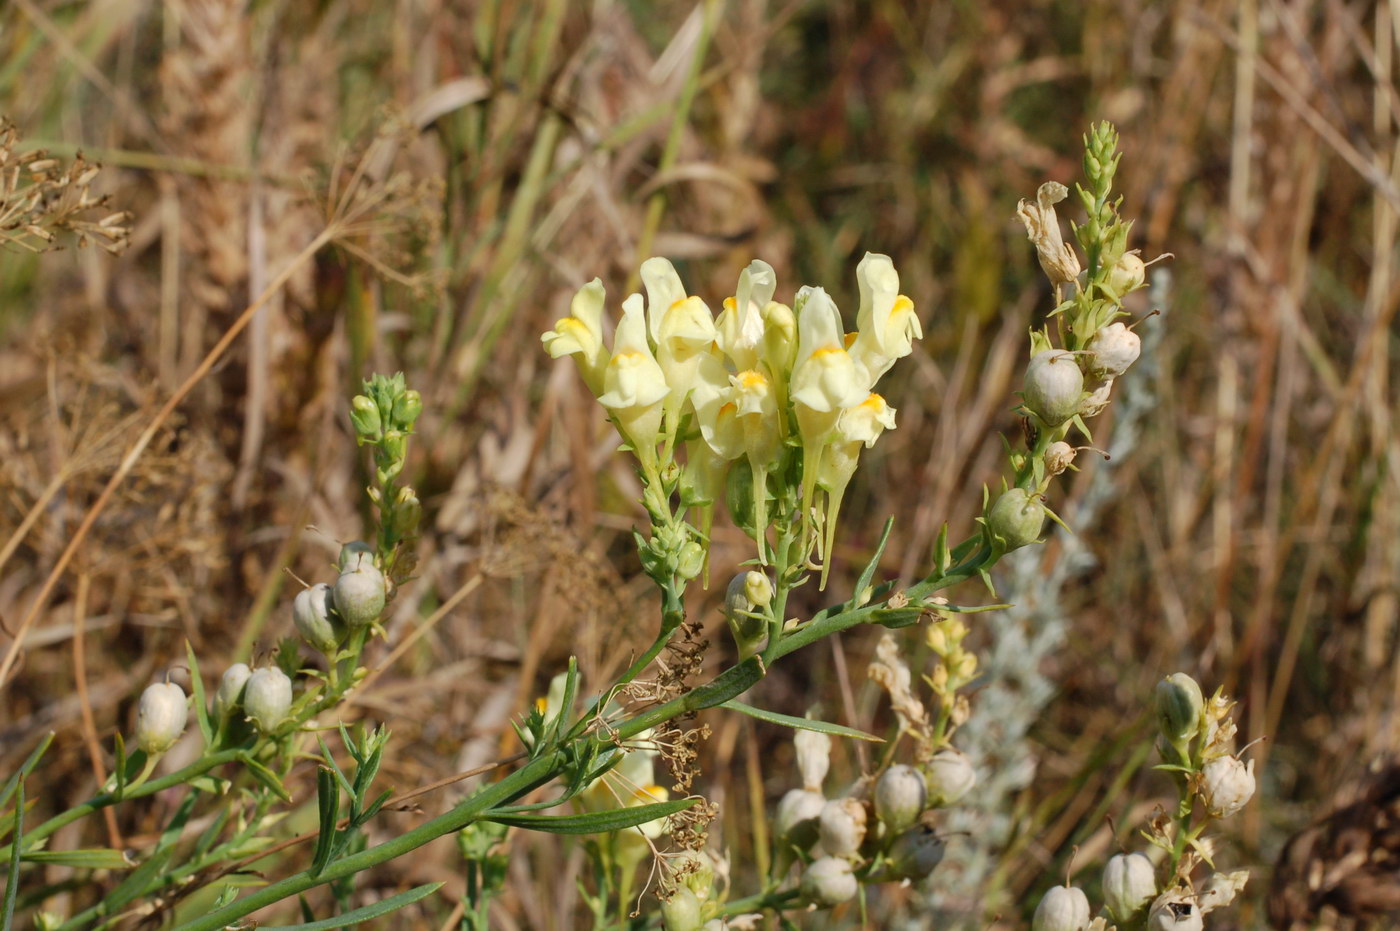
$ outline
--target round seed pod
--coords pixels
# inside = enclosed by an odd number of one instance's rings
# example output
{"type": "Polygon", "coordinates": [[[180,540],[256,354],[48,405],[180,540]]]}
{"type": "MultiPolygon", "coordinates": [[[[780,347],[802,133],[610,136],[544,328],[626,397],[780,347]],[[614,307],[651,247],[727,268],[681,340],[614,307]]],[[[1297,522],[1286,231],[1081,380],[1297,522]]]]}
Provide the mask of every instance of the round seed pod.
{"type": "Polygon", "coordinates": [[[1009,551],[1038,541],[1044,525],[1045,509],[1039,498],[1020,488],[1011,488],[1000,495],[988,514],[988,525],[993,534],[1004,542],[1009,551]]]}
{"type": "Polygon", "coordinates": [[[927,878],[943,859],[946,848],[944,841],[929,827],[917,826],[898,836],[891,848],[889,855],[890,868],[896,877],[916,881],[927,878]]]}
{"type": "Polygon", "coordinates": [[[928,789],[930,807],[942,807],[954,804],[967,794],[976,783],[976,771],[966,755],[954,749],[946,749],[935,754],[926,766],[926,782],[928,789]]]}
{"type": "Polygon", "coordinates": [[[374,559],[375,551],[373,547],[361,541],[352,541],[343,545],[340,551],[337,564],[339,571],[343,572],[356,568],[365,563],[372,564],[374,559]]]}
{"type": "Polygon", "coordinates": [[[897,764],[888,768],[877,780],[874,790],[874,809],[877,817],[891,832],[900,832],[914,824],[924,809],[927,799],[927,789],[924,778],[919,771],[905,764],[897,764]]]}
{"type": "Polygon", "coordinates": [[[1090,918],[1090,906],[1084,892],[1076,887],[1056,886],[1050,889],[1041,900],[1033,916],[1032,931],[1086,931],[1090,918]]]}
{"type": "Polygon", "coordinates": [[[1179,892],[1169,892],[1158,897],[1153,903],[1149,911],[1148,924],[1149,931],[1203,931],[1204,919],[1200,907],[1188,896],[1179,892]]]}
{"type": "Polygon", "coordinates": [[[1076,450],[1064,441],[1057,441],[1048,445],[1043,455],[1043,459],[1047,472],[1052,475],[1060,474],[1070,467],[1076,457],[1076,450]]]}
{"type": "Polygon", "coordinates": [[[1212,816],[1218,818],[1230,817],[1243,809],[1255,792],[1256,782],[1253,772],[1253,760],[1246,763],[1234,757],[1228,756],[1207,761],[1202,769],[1202,787],[1207,809],[1212,816]]]}
{"type": "Polygon", "coordinates": [[[290,679],[277,667],[267,667],[253,671],[244,689],[243,705],[247,715],[261,732],[269,733],[284,721],[292,701],[292,687],[290,679]]]}
{"type": "Polygon", "coordinates": [[[686,885],[679,885],[670,896],[662,900],[661,905],[662,920],[665,931],[702,931],[703,922],[700,899],[686,885]]]}
{"type": "Polygon", "coordinates": [[[134,736],[137,747],[149,754],[159,754],[169,749],[183,733],[187,719],[186,696],[182,689],[174,683],[162,682],[149,685],[140,697],[134,736]]]}
{"type": "Polygon", "coordinates": [[[1150,860],[1140,853],[1114,855],[1105,866],[1102,883],[1105,904],[1116,920],[1125,923],[1135,918],[1139,913],[1147,908],[1157,892],[1155,871],[1150,860]]]}
{"type": "Polygon", "coordinates": [[[826,799],[818,792],[802,789],[793,789],[786,793],[780,801],[775,814],[775,825],[778,835],[791,845],[803,850],[809,849],[818,837],[818,820],[826,804],[826,799]]]}
{"type": "Polygon", "coordinates": [[[1121,321],[1111,323],[1099,330],[1089,342],[1087,348],[1091,354],[1093,372],[1101,378],[1113,379],[1122,375],[1141,354],[1141,339],[1121,321]]]}
{"type": "Polygon", "coordinates": [[[1166,677],[1157,684],[1154,693],[1155,710],[1160,732],[1169,741],[1174,742],[1191,738],[1199,730],[1204,700],[1199,684],[1186,673],[1176,673],[1166,677]]]}
{"type": "Polygon", "coordinates": [[[1108,281],[1109,285],[1120,297],[1132,291],[1142,287],[1145,282],[1146,266],[1140,256],[1132,253],[1126,253],[1118,261],[1110,271],[1108,281]]]}
{"type": "Polygon", "coordinates": [[[823,808],[818,822],[820,842],[823,850],[830,855],[844,857],[855,855],[865,837],[867,817],[865,807],[854,798],[844,798],[827,802],[823,808]]]}
{"type": "Polygon", "coordinates": [[[244,663],[235,663],[225,670],[215,694],[214,703],[214,710],[216,717],[226,715],[240,704],[245,686],[251,675],[251,669],[244,663]]]}
{"type": "Polygon", "coordinates": [[[1025,406],[1049,426],[1056,426],[1068,420],[1078,412],[1083,391],[1083,375],[1074,355],[1068,351],[1051,349],[1042,351],[1033,357],[1027,367],[1022,393],[1025,406]]]}
{"type": "Polygon", "coordinates": [[[386,599],[385,579],[381,571],[370,562],[361,560],[358,566],[344,571],[338,576],[333,590],[335,607],[342,619],[351,627],[363,627],[377,620],[385,607],[386,599]]]}
{"type": "Polygon", "coordinates": [[[800,883],[800,891],[810,901],[821,906],[830,907],[849,900],[857,894],[858,880],[854,875],[850,863],[843,859],[834,857],[823,857],[811,863],[803,873],[800,883]]]}
{"type": "Polygon", "coordinates": [[[298,593],[293,603],[293,620],[299,632],[309,645],[326,655],[333,655],[346,634],[347,628],[335,610],[334,595],[330,586],[324,583],[319,583],[298,593]]]}

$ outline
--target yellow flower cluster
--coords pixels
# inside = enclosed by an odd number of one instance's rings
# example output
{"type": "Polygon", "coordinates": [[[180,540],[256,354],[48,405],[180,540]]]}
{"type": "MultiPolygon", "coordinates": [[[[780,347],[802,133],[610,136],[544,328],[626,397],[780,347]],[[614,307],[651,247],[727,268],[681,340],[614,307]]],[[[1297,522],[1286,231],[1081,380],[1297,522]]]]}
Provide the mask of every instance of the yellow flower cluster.
{"type": "Polygon", "coordinates": [[[731,464],[744,458],[752,471],[755,534],[763,560],[770,474],[780,468],[785,447],[801,446],[801,512],[804,523],[812,517],[817,490],[826,493],[824,553],[829,553],[835,516],[862,447],[872,447],[882,432],[895,426],[894,411],[873,387],[922,333],[911,299],[899,293],[899,277],[888,256],[867,253],[857,268],[860,299],[856,333],[846,333],[838,307],[822,288],[804,287],[797,291],[792,307],[773,300],[777,282],[771,265],[755,260],[743,272],[717,319],[702,299],[688,294],[670,261],[651,257],[640,268],[646,295],[633,294],[624,301],[610,352],[604,345],[604,288],[597,278],[578,290],[569,315],[541,338],[552,357],[574,356],[584,379],[634,451],[649,482],[660,479],[678,442],[687,446],[685,486],[693,499],[711,504],[723,495],[731,464]]]}

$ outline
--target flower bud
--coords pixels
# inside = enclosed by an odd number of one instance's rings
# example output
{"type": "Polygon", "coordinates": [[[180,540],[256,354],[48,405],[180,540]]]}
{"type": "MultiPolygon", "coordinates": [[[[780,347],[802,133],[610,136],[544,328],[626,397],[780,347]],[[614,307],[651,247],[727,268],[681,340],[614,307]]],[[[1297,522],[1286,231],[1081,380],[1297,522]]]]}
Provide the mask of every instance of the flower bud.
{"type": "Polygon", "coordinates": [[[684,582],[698,577],[703,569],[706,556],[705,548],[698,542],[693,539],[683,544],[678,554],[676,564],[676,575],[684,582]]]}
{"type": "Polygon", "coordinates": [[[749,571],[743,574],[743,588],[746,596],[753,605],[761,607],[767,607],[771,602],[774,592],[772,583],[767,574],[757,571],[749,571]]]}
{"type": "Polygon", "coordinates": [[[410,430],[423,409],[420,392],[409,388],[401,394],[394,402],[392,416],[396,427],[401,430],[410,430]]]}
{"type": "Polygon", "coordinates": [[[1059,475],[1071,466],[1076,456],[1076,450],[1064,441],[1056,441],[1048,445],[1042,457],[1047,471],[1051,475],[1059,475]]]}
{"type": "Polygon", "coordinates": [[[1202,770],[1202,791],[1208,812],[1216,818],[1230,817],[1243,809],[1255,792],[1256,783],[1253,771],[1253,759],[1246,764],[1232,755],[1207,761],[1202,770]]]}
{"type": "Polygon", "coordinates": [[[183,732],[187,718],[186,696],[180,686],[167,682],[153,683],[145,689],[139,700],[135,730],[135,742],[139,748],[149,754],[158,754],[166,751],[176,742],[183,732]]]}
{"type": "Polygon", "coordinates": [[[356,432],[361,439],[378,440],[382,427],[380,414],[377,406],[368,396],[358,395],[352,399],[350,416],[356,432]]]}
{"type": "Polygon", "coordinates": [[[293,620],[299,632],[309,645],[326,655],[333,655],[346,634],[346,627],[334,610],[334,596],[329,585],[320,583],[298,593],[293,604],[293,620]]]}
{"type": "Polygon", "coordinates": [[[1064,886],[1055,886],[1048,891],[1038,905],[1033,917],[1032,931],[1084,931],[1088,926],[1090,918],[1090,907],[1084,892],[1076,887],[1064,886]]]}
{"type": "Polygon", "coordinates": [[[793,789],[786,793],[780,801],[775,812],[775,826],[778,836],[788,844],[805,851],[818,839],[818,821],[827,801],[819,792],[803,789],[793,789]]]}
{"type": "Polygon", "coordinates": [[[867,817],[865,807],[857,800],[850,797],[826,802],[819,818],[819,837],[823,850],[829,855],[843,857],[855,855],[865,837],[867,817]]]}
{"type": "Polygon", "coordinates": [[[967,756],[955,749],[945,749],[934,755],[927,765],[925,781],[928,789],[929,807],[943,807],[956,803],[976,784],[976,772],[967,756]]]}
{"type": "Polygon", "coordinates": [[[385,607],[386,597],[384,576],[378,568],[362,559],[358,567],[343,571],[338,577],[334,587],[335,608],[346,623],[352,627],[363,627],[377,620],[385,607]]]}
{"type": "Polygon", "coordinates": [[[670,896],[662,900],[661,909],[664,931],[701,931],[703,924],[700,899],[686,885],[679,885],[670,896]]]}
{"type": "Polygon", "coordinates": [[[913,767],[903,764],[896,764],[887,769],[877,780],[874,791],[874,807],[877,818],[892,832],[900,832],[914,824],[924,809],[927,798],[927,790],[923,776],[913,767]]]}
{"type": "Polygon", "coordinates": [[[1148,925],[1149,931],[1203,931],[1204,921],[1201,910],[1185,893],[1171,892],[1158,897],[1149,910],[1148,925]]]}
{"type": "Polygon", "coordinates": [[[1091,355],[1093,372],[1100,377],[1111,379],[1121,376],[1140,355],[1141,341],[1136,334],[1120,321],[1111,323],[1099,330],[1089,342],[1087,348],[1091,355]]]}
{"type": "Polygon", "coordinates": [[[1145,264],[1138,255],[1131,253],[1125,253],[1118,261],[1109,272],[1108,281],[1110,288],[1120,297],[1143,286],[1145,279],[1145,264]]]}
{"type": "Polygon", "coordinates": [[[898,836],[891,847],[889,854],[890,869],[897,878],[918,881],[924,879],[936,868],[943,858],[946,846],[943,840],[929,827],[917,826],[898,836]]]}
{"type": "Polygon", "coordinates": [[[250,669],[245,663],[234,663],[224,672],[214,698],[214,714],[220,718],[240,705],[245,685],[252,674],[250,669]]]}
{"type": "Polygon", "coordinates": [[[1056,426],[1068,420],[1078,412],[1083,391],[1083,376],[1074,355],[1066,350],[1043,350],[1033,357],[1027,367],[1022,393],[1025,406],[1049,426],[1056,426]]]}
{"type": "Polygon", "coordinates": [[[1199,684],[1186,673],[1176,673],[1166,677],[1156,685],[1154,697],[1156,715],[1160,733],[1170,742],[1175,743],[1192,738],[1199,729],[1204,700],[1199,684]]]}
{"type": "Polygon", "coordinates": [[[1045,509],[1039,498],[1020,488],[1011,488],[1001,494],[990,510],[987,520],[989,528],[995,537],[1001,538],[1009,551],[1038,541],[1044,524],[1045,509]]]}
{"type": "Polygon", "coordinates": [[[1114,855],[1105,866],[1102,882],[1105,904],[1116,920],[1123,923],[1129,922],[1148,906],[1157,893],[1155,871],[1150,860],[1140,853],[1114,855]]]}
{"type": "Polygon", "coordinates": [[[343,545],[338,556],[337,567],[339,572],[344,572],[357,568],[361,565],[372,565],[375,554],[374,548],[368,544],[361,541],[352,541],[343,545]]]}
{"type": "Polygon", "coordinates": [[[854,875],[850,863],[843,859],[832,857],[823,857],[811,863],[803,873],[800,883],[800,891],[810,901],[820,906],[830,907],[849,900],[855,896],[858,889],[858,880],[854,875]]]}
{"type": "Polygon", "coordinates": [[[247,715],[262,733],[269,733],[285,720],[292,701],[292,687],[290,679],[276,666],[256,670],[250,676],[244,689],[243,706],[247,715]]]}

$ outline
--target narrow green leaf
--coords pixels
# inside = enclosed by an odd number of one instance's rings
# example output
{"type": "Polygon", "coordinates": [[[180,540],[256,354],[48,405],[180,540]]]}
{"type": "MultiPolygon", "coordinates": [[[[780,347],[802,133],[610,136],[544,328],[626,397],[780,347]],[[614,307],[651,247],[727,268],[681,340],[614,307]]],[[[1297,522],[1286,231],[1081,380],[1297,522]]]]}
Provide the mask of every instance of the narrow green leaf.
{"type": "Polygon", "coordinates": [[[25,796],[24,781],[28,771],[21,767],[14,792],[16,803],[16,821],[15,836],[11,846],[7,875],[6,889],[3,904],[3,913],[0,913],[0,931],[11,931],[19,883],[20,849],[23,838],[23,814],[25,806],[25,796]]]}
{"type": "Polygon", "coordinates": [[[359,827],[365,824],[377,813],[393,794],[391,790],[385,790],[382,794],[375,799],[364,811],[357,816],[354,822],[354,827],[359,827]]]}
{"type": "Polygon", "coordinates": [[[561,705],[545,736],[544,743],[548,746],[553,746],[559,734],[567,725],[572,716],[573,706],[576,697],[579,677],[577,660],[576,656],[569,656],[565,684],[561,705]]]}
{"type": "Polygon", "coordinates": [[[319,829],[311,869],[312,875],[318,875],[328,863],[330,859],[337,830],[336,824],[338,819],[340,787],[336,774],[326,767],[318,767],[317,778],[319,829]]]}
{"type": "Polygon", "coordinates": [[[206,748],[212,746],[214,734],[213,728],[209,718],[202,678],[197,658],[192,646],[187,639],[186,645],[187,659],[190,672],[194,707],[197,721],[206,748]]]}
{"type": "Polygon", "coordinates": [[[852,597],[849,603],[849,608],[853,609],[864,603],[864,591],[871,583],[889,539],[895,518],[891,517],[886,520],[880,539],[872,556],[862,571],[854,587],[852,597]]]}
{"type": "Polygon", "coordinates": [[[556,816],[517,814],[493,811],[483,814],[482,820],[540,832],[575,835],[613,832],[653,821],[687,809],[696,803],[696,798],[672,801],[577,815],[556,816]]]}
{"type": "Polygon", "coordinates": [[[192,812],[197,798],[197,793],[187,793],[179,808],[163,830],[155,848],[125,879],[118,887],[105,897],[104,901],[109,912],[116,912],[129,902],[143,895],[153,888],[154,882],[162,872],[175,851],[175,846],[180,838],[192,812]]]}
{"type": "Polygon", "coordinates": [[[128,861],[122,851],[106,848],[90,848],[58,851],[42,850],[27,852],[21,858],[26,862],[67,866],[82,869],[104,869],[121,870],[133,868],[134,864],[128,861]]]}
{"type": "Polygon", "coordinates": [[[935,556],[934,563],[936,572],[940,576],[946,575],[951,563],[951,555],[948,548],[948,526],[945,521],[941,527],[935,546],[935,556]]]}
{"type": "Polygon", "coordinates": [[[14,794],[22,777],[32,771],[49,747],[54,737],[55,732],[50,731],[43,737],[18,770],[7,779],[4,785],[0,790],[0,808],[3,808],[14,794]]]}
{"type": "Polygon", "coordinates": [[[355,791],[353,786],[339,766],[321,735],[317,733],[317,738],[320,744],[327,765],[334,773],[344,791],[348,794],[353,796],[355,791]]]}
{"type": "Polygon", "coordinates": [[[685,697],[685,705],[691,710],[699,710],[722,704],[742,694],[763,678],[765,670],[760,656],[754,656],[740,664],[727,670],[709,683],[694,690],[685,697]]]}
{"type": "Polygon", "coordinates": [[[895,609],[880,609],[871,613],[871,621],[888,629],[897,629],[914,625],[919,621],[923,614],[923,608],[908,607],[895,609]]]}
{"type": "Polygon", "coordinates": [[[831,723],[781,714],[752,706],[735,700],[730,700],[719,706],[741,712],[760,720],[796,729],[808,730],[835,736],[839,736],[873,742],[884,742],[883,738],[857,729],[831,723]]]}
{"type": "Polygon", "coordinates": [[[383,916],[418,901],[435,892],[444,884],[440,882],[434,882],[419,886],[371,905],[354,910],[335,917],[316,921],[287,926],[260,926],[258,931],[325,931],[342,928],[383,916]]]}
{"type": "Polygon", "coordinates": [[[288,803],[292,802],[292,798],[276,775],[264,765],[244,754],[242,761],[254,777],[283,801],[288,803]]]}

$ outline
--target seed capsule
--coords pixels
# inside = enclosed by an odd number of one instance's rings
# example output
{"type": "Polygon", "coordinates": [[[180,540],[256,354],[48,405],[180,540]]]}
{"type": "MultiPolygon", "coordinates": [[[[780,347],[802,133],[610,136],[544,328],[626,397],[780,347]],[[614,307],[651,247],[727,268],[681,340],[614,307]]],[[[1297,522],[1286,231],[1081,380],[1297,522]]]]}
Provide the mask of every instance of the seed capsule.
{"type": "Polygon", "coordinates": [[[1253,771],[1253,760],[1245,763],[1234,757],[1227,756],[1211,760],[1205,764],[1202,770],[1203,794],[1209,814],[1217,818],[1230,817],[1243,809],[1255,792],[1256,783],[1253,771]]]}
{"type": "Polygon", "coordinates": [[[276,666],[255,670],[248,679],[244,692],[243,705],[247,715],[262,733],[269,733],[284,721],[292,701],[292,688],[290,679],[276,666]]]}
{"type": "Polygon", "coordinates": [[[224,672],[214,698],[214,710],[216,717],[226,715],[240,704],[245,686],[251,675],[251,669],[244,663],[235,663],[224,672]]]}
{"type": "Polygon", "coordinates": [[[1039,498],[1020,488],[1012,488],[1001,494],[988,513],[988,525],[992,533],[1004,542],[1009,551],[1038,541],[1044,525],[1045,509],[1039,498]]]}
{"type": "Polygon", "coordinates": [[[924,778],[919,771],[908,765],[896,764],[885,771],[877,780],[874,791],[874,807],[877,818],[892,832],[900,832],[914,824],[924,809],[927,799],[927,790],[924,778]]]}
{"type": "Polygon", "coordinates": [[[826,800],[820,793],[803,789],[793,789],[786,793],[780,801],[775,814],[775,825],[778,835],[791,845],[805,851],[818,839],[818,820],[826,804],[826,800]]]}
{"type": "Polygon", "coordinates": [[[1160,732],[1169,741],[1174,743],[1192,738],[1199,729],[1204,700],[1199,684],[1186,673],[1176,673],[1166,677],[1156,685],[1154,696],[1155,709],[1160,732]]]}
{"type": "Polygon", "coordinates": [[[853,873],[850,863],[843,859],[832,857],[823,857],[811,863],[803,873],[800,884],[800,891],[807,899],[821,906],[830,907],[849,900],[855,896],[858,889],[858,882],[853,873]]]}
{"type": "Polygon", "coordinates": [[[1088,926],[1090,918],[1090,910],[1088,900],[1083,891],[1076,887],[1056,886],[1050,889],[1041,900],[1033,916],[1032,931],[1084,931],[1088,926]]]}
{"type": "Polygon", "coordinates": [[[1157,893],[1155,871],[1150,860],[1140,853],[1114,855],[1105,866],[1102,883],[1105,904],[1117,921],[1127,923],[1146,909],[1157,893]]]}
{"type": "Polygon", "coordinates": [[[670,896],[662,900],[661,909],[664,931],[702,931],[703,921],[700,901],[694,892],[684,885],[679,885],[670,896]]]}
{"type": "Polygon", "coordinates": [[[186,696],[182,689],[174,683],[164,682],[149,685],[140,697],[135,728],[135,742],[139,748],[149,754],[158,754],[166,751],[176,742],[183,732],[187,718],[186,696]]]}
{"type": "Polygon", "coordinates": [[[1043,456],[1043,460],[1048,473],[1052,475],[1059,475],[1071,466],[1076,456],[1076,450],[1064,441],[1056,441],[1048,445],[1043,456]]]}
{"type": "Polygon", "coordinates": [[[819,818],[819,837],[823,850],[829,855],[843,857],[855,855],[865,837],[867,816],[865,807],[858,800],[849,798],[828,801],[823,808],[819,818]]]}
{"type": "Polygon", "coordinates": [[[961,751],[946,749],[937,753],[929,762],[926,769],[926,783],[929,791],[929,807],[944,807],[958,802],[976,784],[976,772],[969,759],[961,751]]]}
{"type": "Polygon", "coordinates": [[[1141,351],[1141,339],[1121,321],[1111,323],[1099,330],[1089,342],[1087,348],[1091,354],[1093,371],[1098,377],[1112,379],[1121,376],[1139,356],[1141,351]]]}
{"type": "Polygon", "coordinates": [[[361,541],[352,541],[343,545],[338,556],[338,570],[342,572],[357,568],[362,564],[373,564],[375,550],[370,545],[361,541]]]}
{"type": "Polygon", "coordinates": [[[350,627],[363,627],[377,620],[385,607],[386,599],[385,581],[382,572],[370,562],[361,559],[357,567],[345,569],[338,577],[334,587],[335,609],[350,627]]]}
{"type": "Polygon", "coordinates": [[[1108,281],[1109,285],[1114,291],[1120,297],[1143,286],[1145,282],[1145,264],[1138,254],[1126,253],[1118,261],[1110,271],[1108,281]]]}
{"type": "Polygon", "coordinates": [[[299,593],[293,601],[293,618],[296,627],[308,644],[324,654],[333,655],[347,633],[345,625],[335,611],[334,596],[329,584],[320,583],[299,593]]]}
{"type": "Polygon", "coordinates": [[[1049,426],[1057,426],[1074,416],[1078,411],[1083,390],[1083,376],[1074,355],[1066,350],[1043,350],[1033,357],[1027,367],[1022,393],[1025,406],[1049,426]]]}
{"type": "Polygon", "coordinates": [[[916,881],[922,880],[932,873],[944,857],[946,846],[944,842],[931,828],[917,825],[897,837],[890,850],[889,857],[890,868],[896,877],[916,881]]]}
{"type": "Polygon", "coordinates": [[[1148,927],[1151,931],[1203,931],[1204,921],[1200,908],[1184,894],[1176,892],[1164,894],[1154,901],[1149,912],[1148,927]]]}

